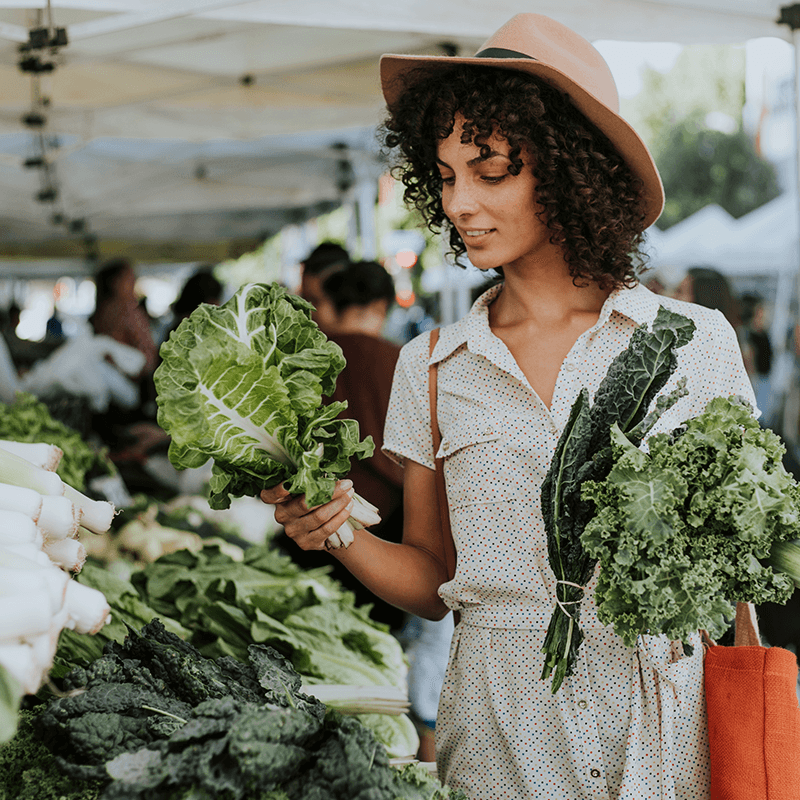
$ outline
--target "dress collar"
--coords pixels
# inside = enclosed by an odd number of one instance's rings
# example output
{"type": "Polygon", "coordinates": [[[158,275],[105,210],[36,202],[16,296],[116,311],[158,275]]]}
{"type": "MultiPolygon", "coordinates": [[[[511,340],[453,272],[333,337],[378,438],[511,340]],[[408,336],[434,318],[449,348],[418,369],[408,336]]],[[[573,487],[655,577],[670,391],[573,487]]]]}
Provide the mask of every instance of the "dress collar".
{"type": "MultiPolygon", "coordinates": [[[[485,356],[498,363],[506,360],[507,349],[491,331],[489,324],[488,311],[490,305],[502,290],[502,283],[492,287],[478,297],[467,314],[456,322],[441,329],[439,338],[428,364],[435,364],[446,358],[465,343],[471,352],[485,356]]],[[[659,305],[659,297],[642,285],[638,284],[631,288],[620,288],[613,291],[604,303],[597,322],[591,330],[596,331],[608,322],[615,312],[640,325],[654,321],[659,305]]]]}

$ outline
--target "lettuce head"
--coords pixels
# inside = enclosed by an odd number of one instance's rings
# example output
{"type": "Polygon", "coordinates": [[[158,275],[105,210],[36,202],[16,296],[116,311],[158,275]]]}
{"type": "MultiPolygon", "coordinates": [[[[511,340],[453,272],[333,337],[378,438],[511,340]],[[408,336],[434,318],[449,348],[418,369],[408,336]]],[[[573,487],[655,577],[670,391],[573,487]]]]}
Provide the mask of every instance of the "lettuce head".
{"type": "Polygon", "coordinates": [[[360,442],[357,421],[337,418],[347,403],[322,404],[322,398],[331,395],[345,362],[341,349],[321,332],[311,319],[312,305],[276,284],[247,284],[222,306],[202,305],[180,324],[160,349],[162,361],[155,373],[159,424],[170,436],[169,460],[178,469],[198,467],[213,459],[209,504],[214,508],[229,508],[231,496],[256,495],[264,488],[287,480],[292,493],[305,494],[310,505],[326,502],[332,495],[337,479],[349,473],[351,457],[363,458],[372,455],[374,444],[370,436],[360,442]]]}

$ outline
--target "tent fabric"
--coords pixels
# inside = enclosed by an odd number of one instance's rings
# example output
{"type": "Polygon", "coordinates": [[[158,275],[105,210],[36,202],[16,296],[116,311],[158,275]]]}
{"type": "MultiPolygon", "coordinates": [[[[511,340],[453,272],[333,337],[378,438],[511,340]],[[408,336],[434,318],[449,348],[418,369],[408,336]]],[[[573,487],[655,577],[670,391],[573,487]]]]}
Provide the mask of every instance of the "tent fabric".
{"type": "MultiPolygon", "coordinates": [[[[28,40],[29,28],[50,24],[40,0],[15,0],[14,6],[0,9],[0,255],[19,255],[34,243],[75,241],[62,224],[53,225],[53,215],[86,220],[94,235],[140,241],[207,241],[268,235],[291,221],[300,221],[348,199],[342,180],[342,160],[348,160],[354,182],[373,180],[385,167],[373,133],[383,110],[377,63],[382,53],[474,53],[488,34],[521,9],[518,0],[478,3],[471,0],[150,0],[52,0],[52,25],[67,29],[68,43],[52,58],[44,51],[40,58],[56,67],[36,78],[19,70],[19,46],[28,40]],[[41,172],[21,165],[40,150],[42,141],[60,193],[55,203],[37,201],[41,172]],[[33,90],[48,99],[45,128],[32,130],[20,120],[30,110],[33,90]]],[[[538,0],[535,11],[553,16],[593,40],[739,42],[764,35],[791,39],[788,27],[777,22],[783,0],[538,0]]]]}

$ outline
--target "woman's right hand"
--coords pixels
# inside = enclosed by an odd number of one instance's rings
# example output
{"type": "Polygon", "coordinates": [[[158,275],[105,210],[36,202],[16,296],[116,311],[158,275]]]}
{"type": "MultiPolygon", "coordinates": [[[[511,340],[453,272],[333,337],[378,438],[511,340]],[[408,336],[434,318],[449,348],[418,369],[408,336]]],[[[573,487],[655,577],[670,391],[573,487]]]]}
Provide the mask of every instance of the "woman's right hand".
{"type": "Polygon", "coordinates": [[[310,508],[306,504],[304,495],[292,495],[280,484],[264,490],[260,494],[260,498],[264,503],[275,505],[275,521],[284,527],[287,536],[293,540],[302,550],[326,550],[326,540],[342,526],[349,517],[352,509],[354,491],[352,481],[344,480],[338,482],[330,501],[322,505],[310,508]]]}

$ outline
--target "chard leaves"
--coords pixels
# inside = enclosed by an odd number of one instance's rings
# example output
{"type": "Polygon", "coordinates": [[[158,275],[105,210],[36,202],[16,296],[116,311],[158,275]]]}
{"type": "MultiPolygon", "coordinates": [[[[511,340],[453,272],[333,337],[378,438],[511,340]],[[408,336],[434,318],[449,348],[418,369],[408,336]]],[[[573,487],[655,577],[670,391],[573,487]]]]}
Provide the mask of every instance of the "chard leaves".
{"type": "Polygon", "coordinates": [[[162,363],[155,372],[159,424],[171,437],[169,459],[177,469],[201,466],[213,458],[210,501],[212,508],[227,508],[231,496],[256,495],[264,488],[289,478],[292,493],[306,494],[310,506],[322,503],[331,498],[336,479],[349,471],[351,457],[370,457],[375,447],[370,436],[360,442],[357,422],[336,418],[347,406],[337,402],[323,407],[322,398],[331,395],[345,363],[340,347],[328,340],[311,319],[312,306],[276,284],[250,284],[243,287],[223,306],[202,305],[186,318],[161,348],[162,363]]]}

